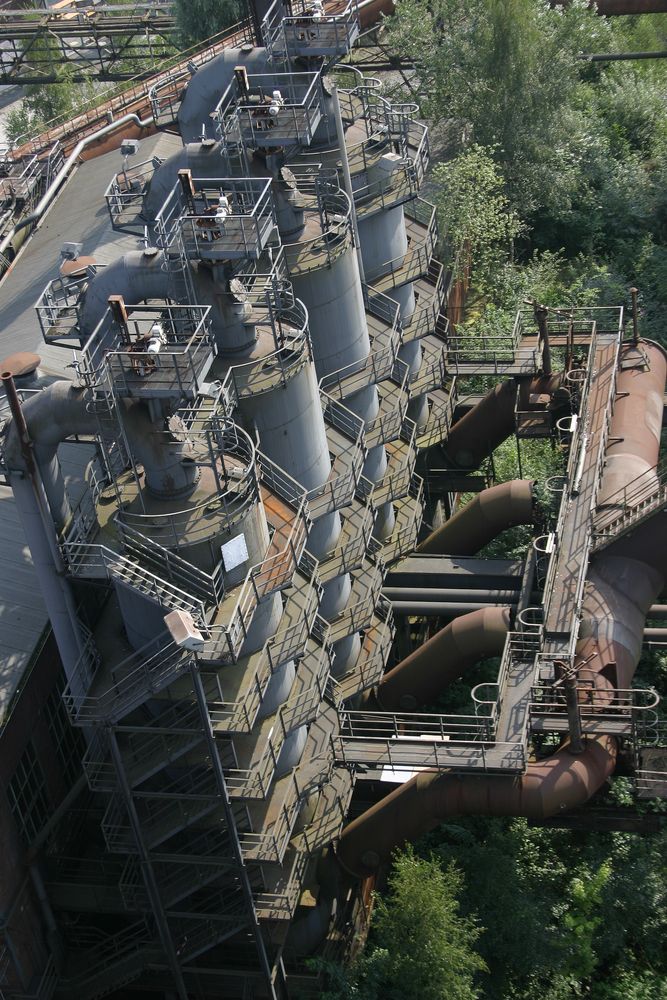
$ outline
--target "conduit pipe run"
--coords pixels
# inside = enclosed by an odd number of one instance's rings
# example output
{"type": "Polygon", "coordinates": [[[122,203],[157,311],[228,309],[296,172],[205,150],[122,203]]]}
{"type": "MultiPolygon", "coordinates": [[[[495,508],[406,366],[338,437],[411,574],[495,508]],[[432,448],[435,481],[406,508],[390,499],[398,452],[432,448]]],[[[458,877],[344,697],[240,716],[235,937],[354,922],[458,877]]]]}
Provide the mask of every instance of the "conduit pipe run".
{"type": "MultiPolygon", "coordinates": [[[[420,773],[343,829],[337,853],[343,869],[360,878],[373,873],[396,846],[419,836],[446,819],[456,815],[519,816],[542,818],[583,805],[614,771],[617,744],[610,736],[591,739],[577,757],[565,746],[547,760],[530,763],[523,775],[512,778],[428,772],[420,773]]],[[[600,691],[609,691],[613,686],[629,687],[640,655],[646,614],[664,587],[667,570],[667,534],[664,530],[665,514],[660,510],[629,535],[622,536],[593,560],[588,574],[576,660],[582,674],[600,691]]],[[[645,362],[628,368],[631,346],[627,344],[622,353],[616,404],[610,428],[610,460],[618,447],[628,448],[628,461],[610,461],[599,492],[602,498],[615,494],[621,485],[629,485],[637,475],[636,453],[648,470],[658,463],[662,401],[667,369],[665,352],[656,345],[642,344],[645,362]]]]}
{"type": "Polygon", "coordinates": [[[517,525],[534,523],[535,515],[534,482],[527,480],[515,480],[484,489],[440,527],[427,536],[417,547],[416,552],[424,554],[440,554],[473,555],[504,530],[517,525]]]}
{"type": "Polygon", "coordinates": [[[352,875],[361,878],[374,874],[382,861],[386,861],[397,845],[417,838],[446,820],[456,816],[521,816],[533,819],[540,819],[575,808],[586,802],[613,772],[616,756],[615,741],[609,737],[589,742],[583,754],[576,757],[563,748],[547,760],[529,766],[525,775],[512,779],[500,776],[460,776],[428,771],[419,774],[395,790],[344,829],[338,849],[338,859],[343,868],[352,875]]]}
{"type": "Polygon", "coordinates": [[[529,380],[511,379],[498,384],[458,421],[453,426],[443,449],[447,460],[455,467],[466,469],[475,469],[505,440],[515,431],[515,413],[518,391],[520,406],[526,410],[531,396],[546,394],[552,398],[559,389],[563,394],[563,405],[570,399],[561,387],[563,375],[559,373],[549,376],[542,376],[529,380]]]}
{"type": "Polygon", "coordinates": [[[469,668],[484,657],[501,655],[510,622],[510,609],[506,607],[491,607],[461,615],[438,632],[386,674],[377,687],[375,697],[381,709],[388,711],[409,711],[433,701],[449,683],[457,679],[469,668]]]}
{"type": "MultiPolygon", "coordinates": [[[[63,380],[52,384],[24,403],[23,414],[53,518],[58,528],[63,526],[69,513],[64,484],[57,457],[58,445],[69,437],[80,435],[93,436],[99,432],[97,419],[90,406],[92,400],[89,392],[63,380]]],[[[123,425],[134,456],[144,467],[147,485],[157,496],[182,495],[195,481],[197,466],[191,459],[191,445],[189,441],[170,441],[168,434],[154,426],[144,402],[123,401],[123,425]]],[[[19,470],[24,467],[19,436],[15,423],[11,421],[6,428],[4,446],[6,465],[11,470],[19,470]]]]}
{"type": "Polygon", "coordinates": [[[73,168],[84,148],[125,124],[134,123],[140,128],[146,128],[153,123],[153,116],[142,119],[134,113],[129,113],[114,121],[81,140],[76,146],[56,175],[54,179],[33,212],[16,224],[0,243],[0,257],[5,253],[15,235],[23,229],[39,221],[73,168]]]}

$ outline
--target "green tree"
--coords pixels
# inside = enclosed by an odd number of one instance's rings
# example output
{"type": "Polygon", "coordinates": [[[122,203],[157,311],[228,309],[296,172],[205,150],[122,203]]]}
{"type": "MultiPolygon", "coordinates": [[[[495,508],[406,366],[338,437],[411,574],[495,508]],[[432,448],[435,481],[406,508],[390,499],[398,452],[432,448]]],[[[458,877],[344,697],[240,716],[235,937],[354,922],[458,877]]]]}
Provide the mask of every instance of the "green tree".
{"type": "Polygon", "coordinates": [[[501,168],[512,204],[523,218],[541,204],[558,202],[571,184],[575,167],[571,155],[571,143],[582,64],[577,58],[582,49],[597,48],[606,29],[581,0],[556,10],[537,0],[398,0],[395,16],[388,22],[389,46],[417,63],[417,88],[425,114],[434,123],[454,122],[464,143],[469,138],[492,151],[501,168]]]}
{"type": "Polygon", "coordinates": [[[184,47],[209,38],[236,23],[247,14],[246,5],[240,0],[175,0],[175,9],[178,32],[181,43],[184,47]]]}
{"type": "Polygon", "coordinates": [[[418,856],[411,846],[395,854],[387,894],[376,899],[372,922],[371,940],[365,952],[352,969],[347,971],[331,963],[318,963],[327,980],[322,1000],[463,1000],[476,1000],[480,993],[475,984],[475,976],[486,968],[475,949],[481,930],[473,918],[461,916],[459,899],[464,885],[460,872],[450,864],[446,869],[433,857],[426,859],[418,856]]]}
{"type": "Polygon", "coordinates": [[[477,287],[483,288],[494,271],[507,256],[508,249],[524,227],[510,206],[504,191],[504,182],[494,162],[491,152],[475,144],[466,149],[455,159],[437,165],[432,173],[437,185],[437,201],[441,222],[441,228],[449,245],[456,251],[465,245],[470,262],[474,268],[477,287]]]}

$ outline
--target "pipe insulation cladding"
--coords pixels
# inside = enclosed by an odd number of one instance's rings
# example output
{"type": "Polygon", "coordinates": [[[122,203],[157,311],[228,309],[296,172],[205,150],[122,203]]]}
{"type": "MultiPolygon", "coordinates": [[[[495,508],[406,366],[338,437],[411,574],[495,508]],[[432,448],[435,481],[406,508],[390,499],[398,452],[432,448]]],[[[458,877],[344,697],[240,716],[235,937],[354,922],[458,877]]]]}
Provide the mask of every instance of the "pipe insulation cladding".
{"type": "Polygon", "coordinates": [[[501,655],[510,623],[510,609],[506,607],[490,607],[460,615],[420,646],[383,677],[375,692],[377,703],[384,711],[408,711],[435,700],[444,688],[464,674],[466,670],[483,658],[501,655]]]}

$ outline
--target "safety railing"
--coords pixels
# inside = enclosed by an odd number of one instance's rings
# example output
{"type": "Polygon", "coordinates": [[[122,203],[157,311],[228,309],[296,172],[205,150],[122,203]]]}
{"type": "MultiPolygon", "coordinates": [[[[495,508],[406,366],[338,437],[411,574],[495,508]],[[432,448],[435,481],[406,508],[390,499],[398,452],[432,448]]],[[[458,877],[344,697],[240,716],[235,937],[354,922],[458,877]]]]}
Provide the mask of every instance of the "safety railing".
{"type": "Polygon", "coordinates": [[[308,491],[306,498],[308,502],[310,514],[313,520],[346,506],[351,501],[360,478],[366,454],[363,432],[364,422],[340,403],[321,391],[320,396],[326,425],[342,436],[345,446],[337,454],[332,464],[332,472],[325,483],[308,491]]]}
{"type": "Polygon", "coordinates": [[[510,687],[512,676],[519,664],[534,661],[540,651],[541,641],[541,628],[530,631],[508,631],[503,650],[497,680],[493,682],[483,682],[472,689],[472,697],[476,714],[490,717],[496,726],[510,687]]]}
{"type": "Polygon", "coordinates": [[[372,503],[368,500],[364,503],[345,511],[342,532],[334,548],[319,560],[318,578],[324,583],[343,573],[355,571],[361,565],[369,546],[372,535],[376,513],[372,503]]]}
{"type": "Polygon", "coordinates": [[[73,576],[82,578],[103,576],[120,582],[169,609],[186,611],[200,621],[204,620],[204,606],[200,600],[153,573],[141,564],[126,558],[105,545],[89,544],[78,542],[63,542],[60,547],[68,572],[73,576]]]}
{"type": "Polygon", "coordinates": [[[361,477],[357,487],[357,495],[364,500],[371,498],[372,505],[376,509],[407,494],[416,464],[416,450],[415,446],[416,430],[414,422],[406,416],[401,425],[399,440],[391,442],[389,446],[389,462],[386,473],[381,479],[374,483],[365,477],[361,477]]]}
{"type": "Polygon", "coordinates": [[[634,783],[637,793],[642,799],[653,798],[658,798],[663,799],[667,798],[667,771],[663,770],[654,770],[641,768],[636,771],[634,777],[634,783]]]}
{"type": "MultiPolygon", "coordinates": [[[[178,773],[177,777],[154,790],[135,789],[133,799],[141,824],[142,836],[148,846],[155,847],[176,833],[187,828],[221,805],[221,798],[212,769],[206,766],[197,766],[178,773]]],[[[138,847],[124,807],[116,797],[112,797],[101,824],[101,828],[109,851],[113,853],[138,853],[138,847]]]]}
{"type": "Polygon", "coordinates": [[[339,696],[337,701],[346,699],[377,684],[384,672],[394,639],[395,627],[391,604],[382,595],[376,605],[372,619],[364,631],[361,650],[356,663],[344,676],[338,678],[337,689],[339,696]]]}
{"type": "Polygon", "coordinates": [[[352,246],[352,231],[350,219],[351,208],[348,196],[340,187],[334,171],[314,171],[312,167],[301,167],[295,164],[291,169],[294,174],[304,207],[311,217],[317,217],[320,229],[315,236],[284,244],[285,258],[290,275],[303,274],[325,267],[329,267],[352,246]]]}
{"type": "Polygon", "coordinates": [[[274,0],[262,22],[261,29],[265,46],[272,54],[274,58],[320,56],[341,57],[347,54],[359,35],[358,9],[356,0],[352,0],[335,13],[326,13],[323,4],[309,0],[295,0],[290,5],[288,16],[282,0],[274,0]]]}
{"type": "MultiPolygon", "coordinates": [[[[259,488],[256,470],[254,445],[246,433],[231,422],[212,417],[207,420],[207,429],[194,432],[185,427],[190,448],[186,454],[200,467],[210,470],[213,489],[206,498],[186,505],[182,509],[163,513],[141,509],[142,494],[137,483],[133,491],[128,484],[120,494],[116,518],[121,532],[126,526],[140,533],[147,539],[155,539],[160,545],[178,550],[209,538],[236,524],[246,513],[248,508],[259,501],[259,488]]],[[[165,434],[167,448],[172,438],[165,434]]]]}
{"type": "Polygon", "coordinates": [[[150,568],[159,571],[160,576],[168,582],[209,605],[219,604],[224,597],[223,566],[222,559],[218,563],[212,573],[207,573],[153,539],[148,538],[131,526],[118,521],[118,529],[122,540],[124,552],[132,559],[137,559],[150,568]]]}
{"type": "Polygon", "coordinates": [[[287,850],[297,816],[302,794],[295,771],[283,781],[283,787],[276,787],[283,794],[278,805],[276,818],[271,827],[261,832],[239,831],[239,840],[242,852],[246,861],[258,861],[280,864],[287,850]]]}
{"type": "Polygon", "coordinates": [[[406,229],[408,237],[408,247],[405,253],[382,264],[366,275],[367,279],[380,290],[397,287],[426,274],[437,243],[437,217],[435,206],[419,198],[405,205],[406,229]]]}
{"type": "Polygon", "coordinates": [[[426,273],[421,280],[428,288],[427,294],[422,287],[416,293],[417,299],[414,312],[403,322],[402,337],[402,344],[405,345],[435,332],[445,341],[449,336],[449,321],[441,314],[445,304],[451,274],[437,260],[431,259],[426,273]]]}
{"type": "Polygon", "coordinates": [[[646,470],[630,482],[605,498],[603,503],[597,507],[593,515],[593,534],[599,539],[613,538],[642,520],[667,504],[667,462],[661,462],[646,470]]]}
{"type": "MultiPolygon", "coordinates": [[[[598,687],[592,679],[578,678],[576,686],[577,704],[582,719],[597,719],[604,718],[612,720],[626,721],[656,707],[660,702],[660,698],[655,688],[616,688],[598,687]]],[[[557,681],[552,684],[534,684],[531,693],[530,711],[533,717],[560,716],[567,714],[567,695],[564,685],[557,681]]]]}
{"type": "MultiPolygon", "coordinates": [[[[209,627],[206,633],[210,640],[202,654],[203,659],[235,661],[247,636],[254,613],[259,603],[286,585],[288,577],[275,573],[274,560],[277,556],[273,556],[251,569],[239,591],[238,597],[228,622],[223,625],[216,624],[209,627]]],[[[294,645],[302,641],[304,625],[307,621],[313,604],[317,603],[321,590],[317,581],[317,564],[312,568],[312,578],[306,585],[308,596],[299,620],[276,636],[269,649],[274,669],[295,653],[294,645]]],[[[293,578],[300,561],[296,557],[300,551],[302,556],[301,541],[296,547],[289,538],[285,550],[287,554],[285,561],[289,567],[289,573],[293,578]]],[[[297,524],[294,531],[301,531],[297,524]]]]}
{"type": "MultiPolygon", "coordinates": [[[[106,990],[116,984],[123,986],[140,974],[144,966],[159,959],[162,950],[155,940],[155,936],[148,919],[141,919],[113,935],[92,939],[85,951],[81,964],[74,976],[60,982],[71,996],[82,995],[91,995],[90,991],[106,990]]],[[[83,938],[79,937],[80,944],[85,946],[83,938]]]]}
{"type": "MultiPolygon", "coordinates": [[[[64,691],[63,699],[73,724],[83,726],[109,721],[116,721],[140,705],[150,696],[160,691],[189,667],[193,657],[174,643],[166,642],[162,649],[156,649],[160,642],[154,640],[116,665],[106,669],[104,678],[98,682],[94,688],[100,693],[88,694],[91,680],[86,650],[75,666],[72,679],[64,691]]],[[[103,671],[98,666],[97,675],[103,671]]]]}
{"type": "Polygon", "coordinates": [[[368,324],[372,340],[372,351],[391,349],[395,357],[402,342],[402,323],[399,303],[370,285],[363,284],[362,287],[367,315],[379,320],[385,325],[385,329],[378,331],[373,323],[368,324]]]}
{"type": "Polygon", "coordinates": [[[281,880],[282,890],[278,891],[265,890],[253,892],[257,913],[262,918],[286,920],[292,917],[298,904],[303,888],[303,879],[310,860],[309,855],[306,850],[297,850],[286,878],[281,880]]]}
{"type": "Polygon", "coordinates": [[[496,742],[491,719],[477,716],[447,716],[412,713],[385,713],[343,712],[340,737],[334,739],[335,754],[340,763],[403,769],[419,769],[429,768],[463,770],[474,769],[485,771],[523,771],[527,757],[522,743],[496,742]]]}
{"type": "Polygon", "coordinates": [[[385,153],[396,153],[409,162],[415,190],[421,185],[430,159],[428,129],[418,120],[419,110],[417,105],[393,103],[379,93],[380,82],[373,78],[365,77],[360,85],[348,90],[344,89],[340,91],[341,108],[344,119],[349,122],[359,122],[365,127],[366,138],[348,146],[348,158],[352,175],[372,170],[385,153]]]}
{"type": "Polygon", "coordinates": [[[88,265],[81,274],[73,276],[61,276],[49,282],[38,299],[35,307],[43,339],[47,343],[63,339],[78,338],[79,334],[83,294],[91,278],[98,269],[96,265],[88,265]]]}
{"type": "Polygon", "coordinates": [[[395,362],[396,356],[393,344],[389,344],[371,352],[364,358],[324,376],[320,381],[320,387],[331,397],[341,401],[372,384],[377,384],[391,377],[396,370],[395,362]]]}
{"type": "Polygon", "coordinates": [[[366,421],[364,427],[364,439],[368,450],[380,444],[387,444],[400,436],[406,419],[409,401],[409,394],[408,389],[410,374],[410,370],[407,364],[397,358],[394,362],[390,379],[383,382],[378,390],[379,404],[379,410],[376,416],[366,421]]]}
{"type": "Polygon", "coordinates": [[[237,400],[269,391],[279,385],[284,385],[313,358],[308,327],[308,313],[302,302],[294,297],[290,284],[262,288],[261,283],[249,281],[245,282],[246,300],[252,305],[254,322],[269,326],[273,338],[274,350],[244,364],[233,365],[229,368],[221,391],[230,399],[237,400]]]}
{"type": "Polygon", "coordinates": [[[162,161],[157,157],[154,157],[136,164],[125,164],[122,170],[114,175],[107,188],[104,195],[112,227],[116,229],[122,229],[125,224],[136,223],[143,207],[144,197],[154,173],[162,161]]]}
{"type": "Polygon", "coordinates": [[[242,90],[236,78],[229,84],[213,113],[219,137],[224,146],[244,144],[257,148],[304,146],[310,145],[322,116],[323,97],[320,75],[316,73],[251,74],[247,76],[247,89],[242,90]]]}
{"type": "Polygon", "coordinates": [[[215,347],[210,328],[210,306],[179,305],[167,304],[158,308],[142,305],[132,306],[130,314],[120,322],[109,307],[84,346],[75,368],[81,383],[89,389],[104,387],[113,391],[116,396],[171,396],[181,399],[194,396],[215,355],[215,347]]]}
{"type": "Polygon", "coordinates": [[[188,177],[175,185],[156,216],[155,224],[157,245],[168,252],[178,239],[188,259],[224,260],[258,258],[272,237],[276,228],[270,180],[246,177],[232,177],[204,178],[188,177]]]}
{"type": "Polygon", "coordinates": [[[446,380],[448,373],[446,361],[446,350],[444,346],[436,346],[428,343],[422,344],[422,362],[419,370],[411,375],[409,386],[411,398],[414,398],[436,389],[442,388],[446,380]]]}
{"type": "Polygon", "coordinates": [[[318,713],[326,692],[326,686],[332,664],[332,648],[326,643],[322,647],[315,645],[307,645],[304,655],[299,661],[296,681],[297,691],[291,695],[281,708],[281,715],[284,727],[288,733],[314,720],[318,713]]]}
{"type": "MultiPolygon", "coordinates": [[[[549,336],[572,336],[577,343],[588,343],[594,332],[617,335],[620,341],[624,333],[624,307],[582,306],[564,310],[549,310],[546,319],[549,336]]],[[[521,323],[523,331],[536,328],[533,308],[523,308],[517,312],[517,321],[521,323]]]]}
{"type": "Polygon", "coordinates": [[[444,441],[447,437],[454,421],[454,413],[458,399],[458,392],[455,379],[452,379],[445,401],[438,399],[429,399],[429,412],[425,427],[417,433],[417,447],[423,450],[444,441]]]}
{"type": "Polygon", "coordinates": [[[422,519],[423,508],[422,503],[424,486],[423,479],[414,473],[410,482],[407,496],[398,500],[395,505],[395,524],[394,529],[388,538],[376,543],[383,560],[387,565],[413,551],[416,545],[422,519]]]}
{"type": "Polygon", "coordinates": [[[370,625],[374,612],[381,598],[384,565],[380,559],[373,563],[367,559],[353,581],[352,592],[349,605],[340,612],[334,619],[330,621],[329,640],[333,643],[355,632],[360,631],[370,625]]]}

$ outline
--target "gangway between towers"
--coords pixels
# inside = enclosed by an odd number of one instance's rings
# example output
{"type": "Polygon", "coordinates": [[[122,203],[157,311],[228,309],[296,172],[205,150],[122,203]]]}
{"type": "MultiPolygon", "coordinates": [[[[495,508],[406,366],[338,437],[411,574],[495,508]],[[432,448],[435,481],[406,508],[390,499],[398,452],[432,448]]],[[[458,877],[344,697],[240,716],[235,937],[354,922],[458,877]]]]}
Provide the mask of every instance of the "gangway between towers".
{"type": "Polygon", "coordinates": [[[610,496],[606,497],[604,503],[598,507],[593,517],[593,540],[591,550],[594,554],[601,550],[609,543],[637,527],[644,521],[667,506],[667,463],[663,462],[642,473],[628,484],[610,496]]]}
{"type": "MultiPolygon", "coordinates": [[[[463,771],[497,772],[510,776],[524,771],[526,763],[525,745],[520,741],[503,743],[496,741],[492,728],[492,719],[475,716],[445,716],[433,714],[343,711],[341,732],[334,742],[334,755],[339,762],[347,765],[354,764],[375,770],[380,769],[418,770],[429,769],[463,771]]],[[[404,774],[397,779],[404,780],[404,774]]]]}

